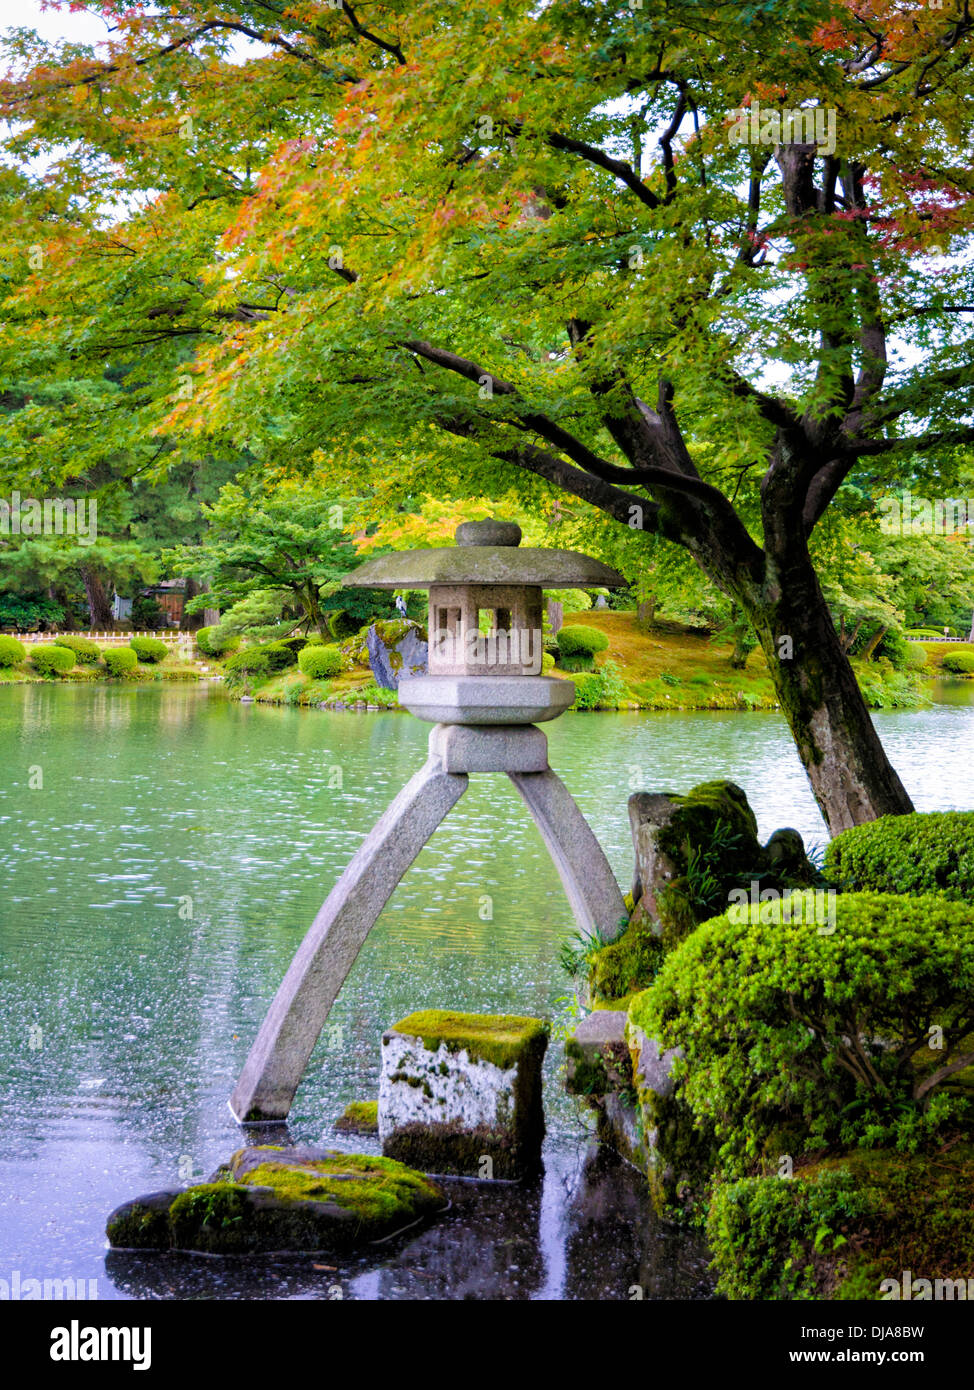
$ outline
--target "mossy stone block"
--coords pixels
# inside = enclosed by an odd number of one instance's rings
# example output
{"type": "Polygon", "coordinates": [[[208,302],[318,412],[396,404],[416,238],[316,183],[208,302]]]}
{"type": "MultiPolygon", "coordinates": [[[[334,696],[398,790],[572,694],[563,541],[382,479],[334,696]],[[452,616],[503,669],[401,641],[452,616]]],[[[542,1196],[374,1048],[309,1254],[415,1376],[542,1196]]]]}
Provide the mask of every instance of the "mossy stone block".
{"type": "Polygon", "coordinates": [[[379,1131],[384,1154],[428,1171],[472,1177],[518,1179],[538,1170],[544,1127],[541,1090],[541,1070],[550,1026],[542,1020],[520,1016],[467,1014],[443,1010],[415,1012],[383,1034],[379,1108],[379,1131]]]}
{"type": "Polygon", "coordinates": [[[342,1133],[365,1134],[378,1134],[378,1101],[353,1101],[348,1104],[345,1110],[335,1123],[335,1130],[342,1133]]]}

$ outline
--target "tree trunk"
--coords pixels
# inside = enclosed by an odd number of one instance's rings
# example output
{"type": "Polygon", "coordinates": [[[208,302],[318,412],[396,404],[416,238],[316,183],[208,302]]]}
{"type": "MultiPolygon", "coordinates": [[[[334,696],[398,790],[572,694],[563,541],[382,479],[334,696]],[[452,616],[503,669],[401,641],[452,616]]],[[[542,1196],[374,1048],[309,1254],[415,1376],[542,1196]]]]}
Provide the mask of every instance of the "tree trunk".
{"type": "Polygon", "coordinates": [[[302,606],[307,613],[319,634],[327,639],[330,635],[327,618],[320,605],[318,588],[312,584],[308,586],[304,592],[298,591],[298,595],[302,606]]]}
{"type": "Polygon", "coordinates": [[[92,629],[106,630],[113,626],[111,606],[100,577],[95,570],[86,566],[80,566],[80,575],[85,589],[92,629]]]}
{"type": "Polygon", "coordinates": [[[882,626],[874,636],[870,638],[862,654],[864,660],[870,660],[873,654],[884,638],[888,630],[888,626],[882,626]]]}
{"type": "Polygon", "coordinates": [[[73,631],[76,626],[65,585],[52,584],[48,589],[49,597],[61,607],[65,615],[63,621],[57,625],[61,631],[73,631]]]}
{"type": "Polygon", "coordinates": [[[186,581],[186,587],[184,607],[180,627],[181,631],[196,632],[203,624],[203,615],[199,612],[188,613],[185,606],[194,598],[203,592],[202,585],[194,578],[190,577],[186,581]]]}
{"type": "Polygon", "coordinates": [[[653,625],[657,603],[655,596],[651,596],[637,606],[636,622],[639,629],[645,631],[649,630],[653,625]]]}
{"type": "Polygon", "coordinates": [[[739,670],[746,668],[748,657],[753,647],[749,635],[743,632],[738,632],[736,637],[733,651],[730,660],[731,668],[739,670]]]}
{"type": "Polygon", "coordinates": [[[915,809],[881,744],[854,673],[842,645],[813,568],[808,563],[798,574],[792,565],[786,583],[768,582],[762,592],[740,597],[758,635],[784,713],[810,781],[815,798],[832,834],[883,815],[907,813],[915,809]]]}

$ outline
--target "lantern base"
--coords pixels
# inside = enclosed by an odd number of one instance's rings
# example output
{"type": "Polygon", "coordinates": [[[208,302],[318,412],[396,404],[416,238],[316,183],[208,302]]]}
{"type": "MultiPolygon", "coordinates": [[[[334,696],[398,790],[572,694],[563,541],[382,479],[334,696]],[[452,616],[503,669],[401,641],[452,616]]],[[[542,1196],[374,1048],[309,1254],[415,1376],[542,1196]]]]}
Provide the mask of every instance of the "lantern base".
{"type": "Polygon", "coordinates": [[[542,676],[427,676],[403,678],[398,687],[400,704],[423,721],[454,725],[524,725],[548,721],[557,717],[574,702],[575,687],[572,681],[542,676]]]}
{"type": "Polygon", "coordinates": [[[483,726],[437,724],[429,734],[429,757],[438,759],[446,773],[457,774],[488,772],[527,773],[545,772],[548,768],[548,749],[547,738],[543,731],[531,725],[500,726],[496,725],[483,726]]]}

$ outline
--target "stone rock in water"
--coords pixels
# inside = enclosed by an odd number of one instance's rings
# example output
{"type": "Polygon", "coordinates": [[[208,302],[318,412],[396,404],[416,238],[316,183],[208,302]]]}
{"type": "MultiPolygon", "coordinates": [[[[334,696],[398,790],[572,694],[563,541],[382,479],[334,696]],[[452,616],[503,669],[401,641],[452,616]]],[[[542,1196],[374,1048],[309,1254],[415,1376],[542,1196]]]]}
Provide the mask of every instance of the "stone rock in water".
{"type": "Polygon", "coordinates": [[[648,919],[668,950],[704,920],[726,910],[731,890],[755,884],[781,892],[817,882],[817,869],[808,859],[800,833],[790,828],[778,829],[764,847],[759,841],[757,822],[744,791],[731,781],[721,780],[700,784],[684,795],[668,793],[635,793],[629,800],[629,813],[636,858],[633,892],[635,919],[648,919]],[[697,858],[697,880],[704,868],[713,885],[705,902],[696,897],[690,862],[691,851],[697,858]]]}
{"type": "Polygon", "coordinates": [[[433,1010],[411,1014],[383,1035],[379,1104],[379,1131],[384,1154],[431,1172],[481,1178],[519,1179],[538,1171],[544,1128],[540,1073],[548,1038],[548,1023],[525,1017],[479,1015],[433,1010]]]}
{"type": "Polygon", "coordinates": [[[348,1104],[345,1110],[335,1123],[335,1130],[342,1133],[373,1134],[378,1133],[378,1101],[353,1101],[348,1104]]]}
{"type": "Polygon", "coordinates": [[[397,690],[401,678],[427,674],[428,646],[423,629],[411,621],[398,619],[371,623],[367,633],[367,648],[370,666],[377,685],[382,689],[397,690]]]}
{"type": "Polygon", "coordinates": [[[443,1192],[424,1175],[390,1159],[307,1147],[258,1146],[241,1149],[206,1182],[184,1190],[152,1193],[123,1204],[108,1217],[107,1234],[113,1248],[175,1250],[211,1254],[260,1254],[274,1252],[345,1252],[400,1231],[448,1205],[443,1192]]]}
{"type": "Polygon", "coordinates": [[[611,1091],[629,1088],[632,1084],[632,1066],[626,1035],[627,1013],[623,1010],[596,1010],[584,1017],[566,1043],[566,1088],[572,1095],[601,1096],[611,1091]]]}

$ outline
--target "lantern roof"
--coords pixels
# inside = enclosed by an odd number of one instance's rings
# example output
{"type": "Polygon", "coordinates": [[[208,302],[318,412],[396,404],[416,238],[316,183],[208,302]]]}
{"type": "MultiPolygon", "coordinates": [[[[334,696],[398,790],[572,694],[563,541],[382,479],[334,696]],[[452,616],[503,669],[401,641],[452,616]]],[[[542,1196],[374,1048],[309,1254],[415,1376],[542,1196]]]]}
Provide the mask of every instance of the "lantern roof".
{"type": "Polygon", "coordinates": [[[627,581],[617,571],[597,559],[578,552],[538,548],[519,548],[522,532],[515,523],[489,520],[464,522],[456,529],[454,546],[396,552],[374,558],[342,578],[342,586],[383,589],[427,589],[438,585],[533,586],[548,589],[607,587],[626,587],[627,581]]]}

